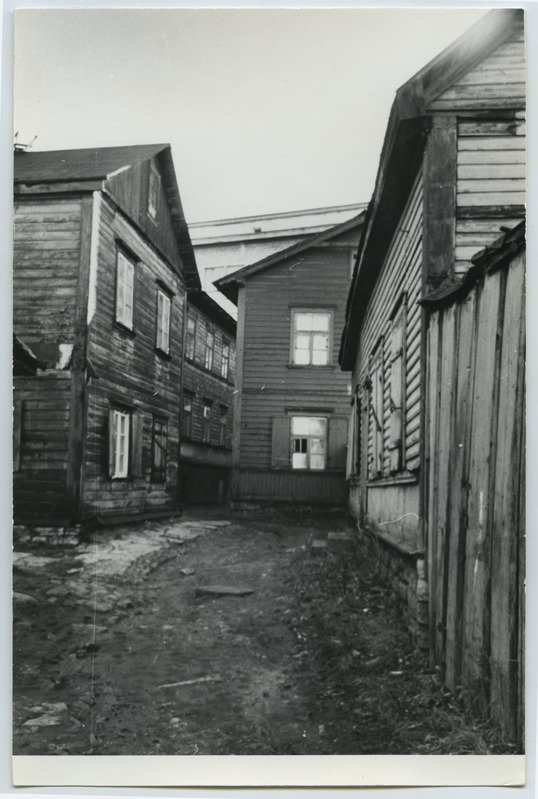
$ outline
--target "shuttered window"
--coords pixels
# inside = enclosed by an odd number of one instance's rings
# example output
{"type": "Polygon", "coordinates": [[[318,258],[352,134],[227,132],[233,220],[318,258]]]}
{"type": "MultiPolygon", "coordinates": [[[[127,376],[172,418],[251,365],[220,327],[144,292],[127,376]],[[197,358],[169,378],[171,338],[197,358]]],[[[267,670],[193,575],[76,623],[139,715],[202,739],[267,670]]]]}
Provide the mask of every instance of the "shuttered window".
{"type": "Polygon", "coordinates": [[[390,467],[391,472],[400,471],[403,467],[403,427],[405,392],[404,382],[405,378],[405,306],[403,306],[393,320],[390,339],[390,418],[390,436],[389,445],[390,467]]]}
{"type": "Polygon", "coordinates": [[[202,434],[202,441],[209,444],[211,437],[211,427],[212,405],[212,401],[205,400],[203,404],[202,434]]]}
{"type": "Polygon", "coordinates": [[[348,426],[347,418],[298,415],[292,414],[288,416],[277,416],[272,419],[272,455],[271,464],[273,469],[286,469],[312,471],[337,470],[344,472],[346,467],[348,426]]]}
{"type": "Polygon", "coordinates": [[[196,323],[195,317],[189,314],[187,318],[186,343],[186,350],[185,354],[187,359],[194,360],[195,354],[195,345],[196,323]]]}
{"type": "Polygon", "coordinates": [[[143,418],[138,412],[119,408],[111,408],[109,414],[109,476],[114,479],[142,476],[143,432],[143,418]]]}
{"type": "Polygon", "coordinates": [[[292,322],[291,363],[295,366],[324,366],[330,364],[331,329],[332,323],[332,315],[330,311],[320,310],[297,309],[292,312],[292,322]]]}
{"type": "Polygon", "coordinates": [[[371,442],[370,477],[374,478],[379,476],[383,470],[383,365],[382,352],[380,352],[371,363],[370,372],[370,379],[371,383],[369,404],[370,408],[370,426],[371,442]]]}
{"type": "Polygon", "coordinates": [[[167,452],[168,430],[168,425],[166,420],[160,418],[154,417],[153,424],[152,459],[152,480],[156,482],[164,482],[166,478],[167,452]]]}
{"type": "Polygon", "coordinates": [[[116,310],[115,317],[116,321],[131,330],[133,329],[134,286],[134,277],[135,267],[133,262],[119,249],[117,250],[116,275],[116,310]]]}
{"type": "Polygon", "coordinates": [[[170,320],[171,300],[170,296],[160,289],[158,289],[157,298],[157,340],[156,344],[159,350],[169,355],[170,348],[169,344],[170,336],[170,320]]]}

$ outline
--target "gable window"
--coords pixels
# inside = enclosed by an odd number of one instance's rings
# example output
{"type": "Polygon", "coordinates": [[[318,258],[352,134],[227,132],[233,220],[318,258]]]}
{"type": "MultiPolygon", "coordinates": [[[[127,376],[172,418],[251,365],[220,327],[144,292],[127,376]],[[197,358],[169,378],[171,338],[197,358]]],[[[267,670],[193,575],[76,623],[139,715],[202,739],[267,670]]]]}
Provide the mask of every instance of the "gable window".
{"type": "Polygon", "coordinates": [[[204,400],[203,407],[202,434],[202,441],[209,444],[211,436],[211,419],[212,405],[211,401],[204,400]]]}
{"type": "Polygon", "coordinates": [[[315,417],[293,416],[291,420],[291,435],[292,469],[322,470],[326,468],[327,419],[322,417],[315,417]]]}
{"type": "Polygon", "coordinates": [[[222,351],[221,368],[221,375],[224,379],[228,379],[229,371],[230,349],[229,344],[223,343],[222,351]]]}
{"type": "Polygon", "coordinates": [[[115,317],[116,321],[131,330],[133,329],[134,280],[135,267],[133,261],[130,260],[121,249],[117,249],[116,262],[116,306],[115,317]]]}
{"type": "Polygon", "coordinates": [[[213,332],[207,331],[206,335],[205,356],[204,364],[206,369],[211,370],[213,369],[214,353],[214,343],[215,337],[213,332]]]}
{"type": "Polygon", "coordinates": [[[183,412],[182,425],[183,435],[187,438],[191,438],[192,436],[193,401],[193,395],[186,391],[183,396],[183,412]]]}
{"type": "Polygon", "coordinates": [[[292,318],[292,364],[296,366],[324,366],[330,364],[330,354],[332,315],[331,311],[302,309],[293,311],[292,318]]]}
{"type": "Polygon", "coordinates": [[[156,482],[164,482],[166,478],[167,452],[168,428],[167,421],[154,416],[153,423],[152,460],[152,480],[156,482]]]}
{"type": "Polygon", "coordinates": [[[187,320],[186,343],[186,358],[194,361],[195,351],[196,320],[194,316],[188,314],[187,320]]]}
{"type": "Polygon", "coordinates": [[[219,443],[222,447],[226,444],[227,422],[227,416],[228,410],[226,406],[222,405],[220,406],[219,425],[219,443]]]}
{"type": "Polygon", "coordinates": [[[111,457],[112,469],[111,476],[114,478],[123,478],[129,475],[130,439],[131,414],[126,411],[116,409],[112,409],[111,417],[112,423],[111,439],[112,447],[111,457]]]}
{"type": "Polygon", "coordinates": [[[169,347],[170,337],[170,320],[171,300],[170,296],[160,289],[158,289],[157,298],[157,340],[156,345],[158,349],[169,355],[170,345],[169,347]]]}
{"type": "Polygon", "coordinates": [[[155,166],[151,163],[149,173],[148,196],[148,215],[151,220],[155,222],[157,221],[159,209],[160,187],[160,175],[155,166]]]}

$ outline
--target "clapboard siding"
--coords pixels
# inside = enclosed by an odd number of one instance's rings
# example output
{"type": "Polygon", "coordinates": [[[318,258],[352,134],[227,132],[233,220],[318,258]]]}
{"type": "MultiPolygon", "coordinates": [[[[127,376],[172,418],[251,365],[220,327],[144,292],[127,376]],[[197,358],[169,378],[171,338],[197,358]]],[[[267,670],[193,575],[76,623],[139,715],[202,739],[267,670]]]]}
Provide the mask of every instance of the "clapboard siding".
{"type": "Polygon", "coordinates": [[[349,411],[349,376],[339,370],[338,363],[338,349],[344,321],[345,304],[350,278],[350,253],[346,250],[312,248],[292,259],[288,259],[251,276],[247,283],[242,389],[241,444],[241,467],[269,468],[271,464],[271,426],[273,416],[284,413],[287,408],[342,410],[340,415],[347,416],[349,411]],[[330,309],[333,313],[332,350],[332,364],[327,367],[298,368],[290,366],[291,318],[293,308],[307,308],[314,307],[330,309]]]}
{"type": "Polygon", "coordinates": [[[66,523],[70,521],[72,509],[66,489],[68,454],[71,377],[71,372],[52,371],[35,376],[15,377],[13,392],[14,405],[20,409],[13,422],[19,425],[19,430],[14,429],[14,438],[20,442],[17,467],[14,471],[13,486],[14,515],[17,521],[26,523],[61,522],[66,523]]]}
{"type": "Polygon", "coordinates": [[[525,202],[525,125],[522,111],[517,114],[515,119],[501,122],[481,119],[459,121],[458,129],[456,234],[455,249],[455,274],[460,275],[466,272],[470,265],[470,260],[477,251],[490,244],[500,235],[500,227],[507,228],[514,227],[521,219],[525,202]],[[463,218],[469,209],[473,209],[473,219],[463,218]]]}
{"type": "Polygon", "coordinates": [[[74,335],[81,229],[82,207],[80,197],[63,201],[43,199],[27,199],[15,202],[14,218],[13,297],[13,330],[29,345],[40,343],[71,343],[74,335]]]}
{"type": "Polygon", "coordinates": [[[95,303],[89,327],[88,353],[98,376],[92,383],[89,392],[83,499],[84,514],[142,513],[176,508],[179,446],[179,417],[185,293],[182,282],[178,275],[123,215],[117,213],[112,203],[105,197],[101,202],[96,252],[95,303]],[[108,421],[110,406],[116,403],[123,404],[138,414],[142,424],[142,463],[141,476],[120,480],[111,480],[108,473],[108,421]],[[119,240],[139,259],[135,267],[134,312],[133,335],[115,325],[116,244],[119,240]],[[157,281],[161,281],[172,294],[170,340],[170,358],[156,352],[157,281]],[[168,424],[167,473],[165,482],[151,482],[152,430],[154,416],[166,419],[168,424]]]}
{"type": "Polygon", "coordinates": [[[311,504],[341,504],[345,502],[347,490],[345,481],[341,475],[332,473],[278,472],[267,470],[246,469],[239,471],[239,477],[240,495],[243,500],[269,501],[300,502],[311,504]]]}
{"type": "Polygon", "coordinates": [[[492,55],[485,59],[429,104],[430,111],[443,111],[457,109],[474,109],[494,107],[518,107],[525,104],[525,57],[523,31],[516,33],[513,39],[499,46],[492,55]]]}

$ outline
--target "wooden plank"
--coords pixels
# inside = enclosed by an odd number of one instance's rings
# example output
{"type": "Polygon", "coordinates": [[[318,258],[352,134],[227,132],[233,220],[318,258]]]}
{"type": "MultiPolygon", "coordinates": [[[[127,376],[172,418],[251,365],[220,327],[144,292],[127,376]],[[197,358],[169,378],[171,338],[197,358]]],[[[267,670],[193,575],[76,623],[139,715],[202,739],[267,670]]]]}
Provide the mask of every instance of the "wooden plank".
{"type": "Polygon", "coordinates": [[[482,219],[509,219],[512,221],[515,217],[520,219],[525,217],[525,204],[515,205],[499,204],[495,205],[471,206],[462,204],[457,206],[457,216],[458,220],[482,219]]]}
{"type": "Polygon", "coordinates": [[[460,134],[458,138],[458,149],[460,152],[465,151],[524,151],[526,148],[526,138],[522,135],[505,136],[501,135],[496,136],[486,135],[482,131],[473,136],[469,134],[464,136],[460,134]]]}
{"type": "Polygon", "coordinates": [[[497,332],[502,283],[501,272],[491,274],[482,287],[479,297],[476,339],[475,379],[472,400],[472,430],[469,443],[471,454],[469,469],[469,490],[467,508],[466,554],[464,600],[464,625],[462,681],[466,689],[483,709],[488,705],[488,669],[490,612],[489,591],[491,562],[490,543],[487,526],[489,513],[490,455],[492,436],[493,400],[498,358],[497,332]]]}
{"type": "Polygon", "coordinates": [[[502,345],[499,378],[501,389],[499,400],[496,455],[492,502],[491,533],[492,543],[490,664],[491,668],[491,707],[493,716],[508,737],[514,741],[517,736],[518,674],[519,670],[518,655],[518,552],[521,529],[519,515],[519,482],[524,455],[521,449],[521,435],[522,423],[520,395],[524,391],[520,369],[521,331],[524,327],[524,260],[520,258],[510,268],[507,276],[506,299],[502,329],[502,345]]]}
{"type": "Polygon", "coordinates": [[[434,117],[425,152],[424,163],[423,197],[424,209],[423,242],[423,284],[430,288],[436,287],[443,279],[452,273],[455,235],[455,200],[457,149],[457,117],[448,116],[434,117]]]}
{"type": "Polygon", "coordinates": [[[475,330],[476,290],[464,300],[459,309],[459,324],[457,333],[456,378],[455,402],[451,419],[451,448],[452,454],[449,477],[450,484],[453,488],[449,511],[450,538],[448,552],[448,587],[447,594],[445,679],[448,687],[454,690],[459,683],[462,663],[462,643],[466,532],[465,519],[466,515],[470,450],[469,444],[472,426],[472,405],[473,381],[475,366],[475,330]]]}
{"type": "Polygon", "coordinates": [[[507,209],[507,216],[512,216],[516,213],[515,209],[524,205],[526,197],[525,190],[520,191],[506,192],[484,192],[464,193],[458,192],[457,197],[458,214],[460,207],[487,207],[504,205],[507,209]]]}
{"type": "Polygon", "coordinates": [[[525,180],[520,178],[493,179],[489,177],[485,179],[460,179],[457,183],[457,192],[458,196],[468,194],[481,194],[502,193],[513,194],[521,192],[524,197],[525,180]]]}
{"type": "Polygon", "coordinates": [[[458,156],[458,165],[461,167],[469,165],[511,165],[515,166],[524,165],[526,161],[526,153],[524,149],[498,149],[494,150],[490,149],[473,149],[466,150],[460,149],[458,156]]]}
{"type": "MultiPolygon", "coordinates": [[[[426,478],[424,487],[427,495],[425,504],[427,508],[426,539],[426,553],[427,575],[429,598],[429,634],[431,651],[435,653],[436,631],[436,621],[438,613],[436,584],[437,542],[437,506],[438,470],[437,445],[439,422],[439,314],[430,318],[429,327],[427,335],[428,355],[427,365],[426,398],[427,406],[425,411],[426,421],[425,428],[427,447],[427,453],[425,457],[425,470],[426,478]]],[[[408,450],[407,459],[409,463],[410,454],[408,450]]]]}
{"type": "Polygon", "coordinates": [[[459,185],[463,188],[465,181],[480,181],[491,180],[494,184],[500,180],[524,180],[526,175],[526,169],[525,164],[498,164],[484,163],[482,164],[459,164],[457,171],[459,185]]]}

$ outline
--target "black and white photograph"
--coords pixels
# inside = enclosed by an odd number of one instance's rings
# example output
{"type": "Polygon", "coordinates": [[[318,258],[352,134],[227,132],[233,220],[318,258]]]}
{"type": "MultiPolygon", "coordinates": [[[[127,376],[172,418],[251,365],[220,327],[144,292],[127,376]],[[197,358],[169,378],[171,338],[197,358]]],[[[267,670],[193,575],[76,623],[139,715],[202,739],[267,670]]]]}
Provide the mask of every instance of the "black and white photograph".
{"type": "MultiPolygon", "coordinates": [[[[136,756],[304,756],[416,756],[483,756],[492,784],[502,784],[494,763],[515,769],[514,784],[522,784],[525,747],[525,439],[526,105],[525,12],[513,6],[492,8],[19,9],[14,13],[13,260],[13,756],[24,786],[23,765],[45,758],[51,773],[73,757],[136,756]]],[[[376,784],[420,785],[420,774],[398,778],[385,773],[376,784]]],[[[459,784],[450,759],[440,784],[459,784]]]]}

